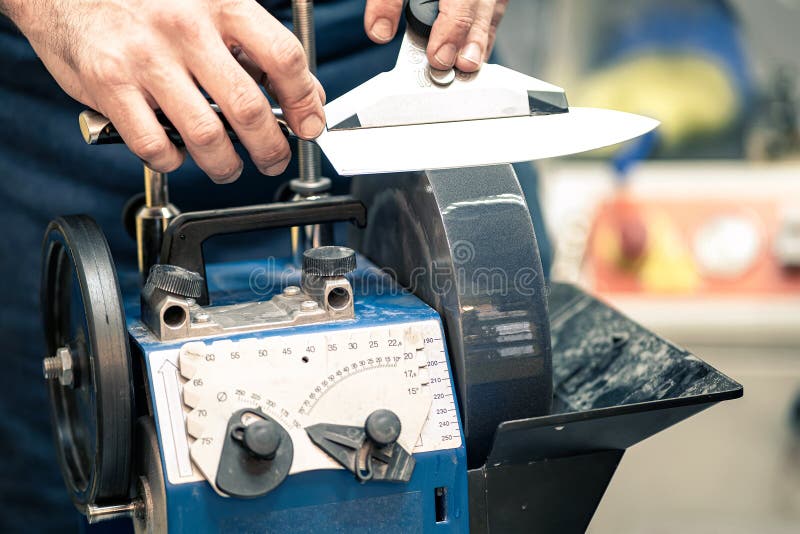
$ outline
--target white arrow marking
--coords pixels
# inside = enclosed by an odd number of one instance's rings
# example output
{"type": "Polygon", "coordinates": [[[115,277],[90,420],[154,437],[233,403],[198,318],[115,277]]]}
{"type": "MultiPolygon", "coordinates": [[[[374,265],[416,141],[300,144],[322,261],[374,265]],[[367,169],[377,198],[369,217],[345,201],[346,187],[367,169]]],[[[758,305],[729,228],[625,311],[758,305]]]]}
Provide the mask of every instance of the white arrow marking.
{"type": "Polygon", "coordinates": [[[172,434],[179,474],[180,478],[191,477],[193,474],[183,414],[182,401],[179,388],[178,368],[170,360],[166,360],[157,372],[161,375],[164,386],[172,434]]]}

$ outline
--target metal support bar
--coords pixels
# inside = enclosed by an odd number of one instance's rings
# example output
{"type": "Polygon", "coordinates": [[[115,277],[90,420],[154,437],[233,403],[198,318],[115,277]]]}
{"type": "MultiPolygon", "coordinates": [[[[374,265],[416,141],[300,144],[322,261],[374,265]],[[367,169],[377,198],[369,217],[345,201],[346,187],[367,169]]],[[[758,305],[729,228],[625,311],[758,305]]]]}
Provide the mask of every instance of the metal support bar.
{"type": "Polygon", "coordinates": [[[155,171],[144,165],[144,182],[145,204],[136,214],[136,234],[138,267],[143,283],[146,278],[151,266],[158,262],[164,233],[171,220],[180,212],[169,202],[168,183],[167,174],[155,171]]]}

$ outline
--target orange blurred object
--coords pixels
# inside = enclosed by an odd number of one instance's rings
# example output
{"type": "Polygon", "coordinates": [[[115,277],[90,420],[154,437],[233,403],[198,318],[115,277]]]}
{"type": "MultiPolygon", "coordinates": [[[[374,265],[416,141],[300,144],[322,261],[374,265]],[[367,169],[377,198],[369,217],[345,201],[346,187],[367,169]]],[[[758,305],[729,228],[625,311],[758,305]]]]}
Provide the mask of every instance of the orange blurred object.
{"type": "Polygon", "coordinates": [[[744,205],[740,201],[701,199],[638,199],[625,192],[610,200],[599,205],[590,237],[583,270],[594,288],[602,293],[654,293],[684,295],[784,294],[800,292],[800,271],[785,268],[775,253],[774,241],[782,222],[777,201],[753,200],[744,205]]]}

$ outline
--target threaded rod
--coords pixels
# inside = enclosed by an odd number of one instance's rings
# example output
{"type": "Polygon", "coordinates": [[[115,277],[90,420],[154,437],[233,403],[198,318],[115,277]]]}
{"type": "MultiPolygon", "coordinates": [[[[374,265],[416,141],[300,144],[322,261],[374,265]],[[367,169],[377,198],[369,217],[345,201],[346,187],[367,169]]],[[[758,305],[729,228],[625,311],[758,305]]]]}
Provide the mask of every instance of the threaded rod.
{"type": "Polygon", "coordinates": [[[44,378],[48,380],[57,378],[61,375],[62,364],[61,359],[57,356],[51,356],[43,358],[43,368],[44,378]]]}

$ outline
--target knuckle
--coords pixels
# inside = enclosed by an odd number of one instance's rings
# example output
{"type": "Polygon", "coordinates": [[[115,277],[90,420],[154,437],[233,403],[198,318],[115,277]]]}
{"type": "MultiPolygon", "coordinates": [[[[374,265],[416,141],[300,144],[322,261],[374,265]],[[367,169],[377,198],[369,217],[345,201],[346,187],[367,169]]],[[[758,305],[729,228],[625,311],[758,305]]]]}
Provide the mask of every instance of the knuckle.
{"type": "Polygon", "coordinates": [[[211,147],[221,142],[226,136],[223,126],[217,118],[213,115],[205,115],[192,122],[187,131],[187,140],[194,145],[203,148],[211,147]]]}
{"type": "Polygon", "coordinates": [[[105,53],[93,59],[88,66],[87,71],[88,76],[96,81],[105,85],[117,85],[125,83],[124,74],[127,70],[127,64],[122,54],[105,53]]]}
{"type": "Polygon", "coordinates": [[[289,34],[276,40],[272,49],[274,60],[284,69],[291,72],[299,71],[306,68],[306,60],[304,51],[300,43],[293,35],[289,34]]]}
{"type": "Polygon", "coordinates": [[[488,25],[478,24],[476,23],[473,27],[470,32],[470,39],[474,39],[485,44],[489,36],[490,28],[488,25]]]}
{"type": "Polygon", "coordinates": [[[291,93],[286,95],[282,98],[281,105],[284,107],[292,109],[296,113],[299,111],[310,110],[316,106],[318,94],[314,83],[310,80],[307,82],[300,91],[291,93]]]}
{"type": "Polygon", "coordinates": [[[170,143],[166,137],[162,135],[148,133],[139,136],[133,139],[130,143],[131,150],[142,159],[149,162],[159,158],[165,154],[170,149],[170,143]]]}
{"type": "Polygon", "coordinates": [[[466,16],[460,16],[458,17],[454,17],[451,19],[455,31],[459,33],[464,33],[468,32],[471,28],[473,24],[473,18],[466,16]]]}
{"type": "Polygon", "coordinates": [[[147,54],[138,58],[136,65],[137,77],[141,83],[148,85],[154,85],[158,87],[170,86],[175,77],[175,70],[174,66],[167,63],[155,55],[147,54]]]}
{"type": "Polygon", "coordinates": [[[179,2],[174,3],[168,2],[161,5],[158,11],[155,23],[168,31],[180,34],[181,38],[191,37],[199,35],[199,26],[198,19],[193,10],[188,10],[179,2]]]}
{"type": "Polygon", "coordinates": [[[465,33],[470,30],[475,21],[475,13],[468,5],[457,5],[442,13],[450,23],[454,31],[460,33],[465,33]]]}
{"type": "Polygon", "coordinates": [[[270,167],[283,161],[288,160],[291,156],[291,152],[288,144],[284,139],[280,139],[279,141],[266,147],[263,152],[254,157],[254,163],[260,168],[265,168],[270,167]]]}
{"type": "Polygon", "coordinates": [[[245,125],[253,125],[262,121],[266,115],[267,107],[267,103],[262,94],[249,84],[238,82],[233,85],[231,92],[231,107],[234,120],[245,125]]]}

